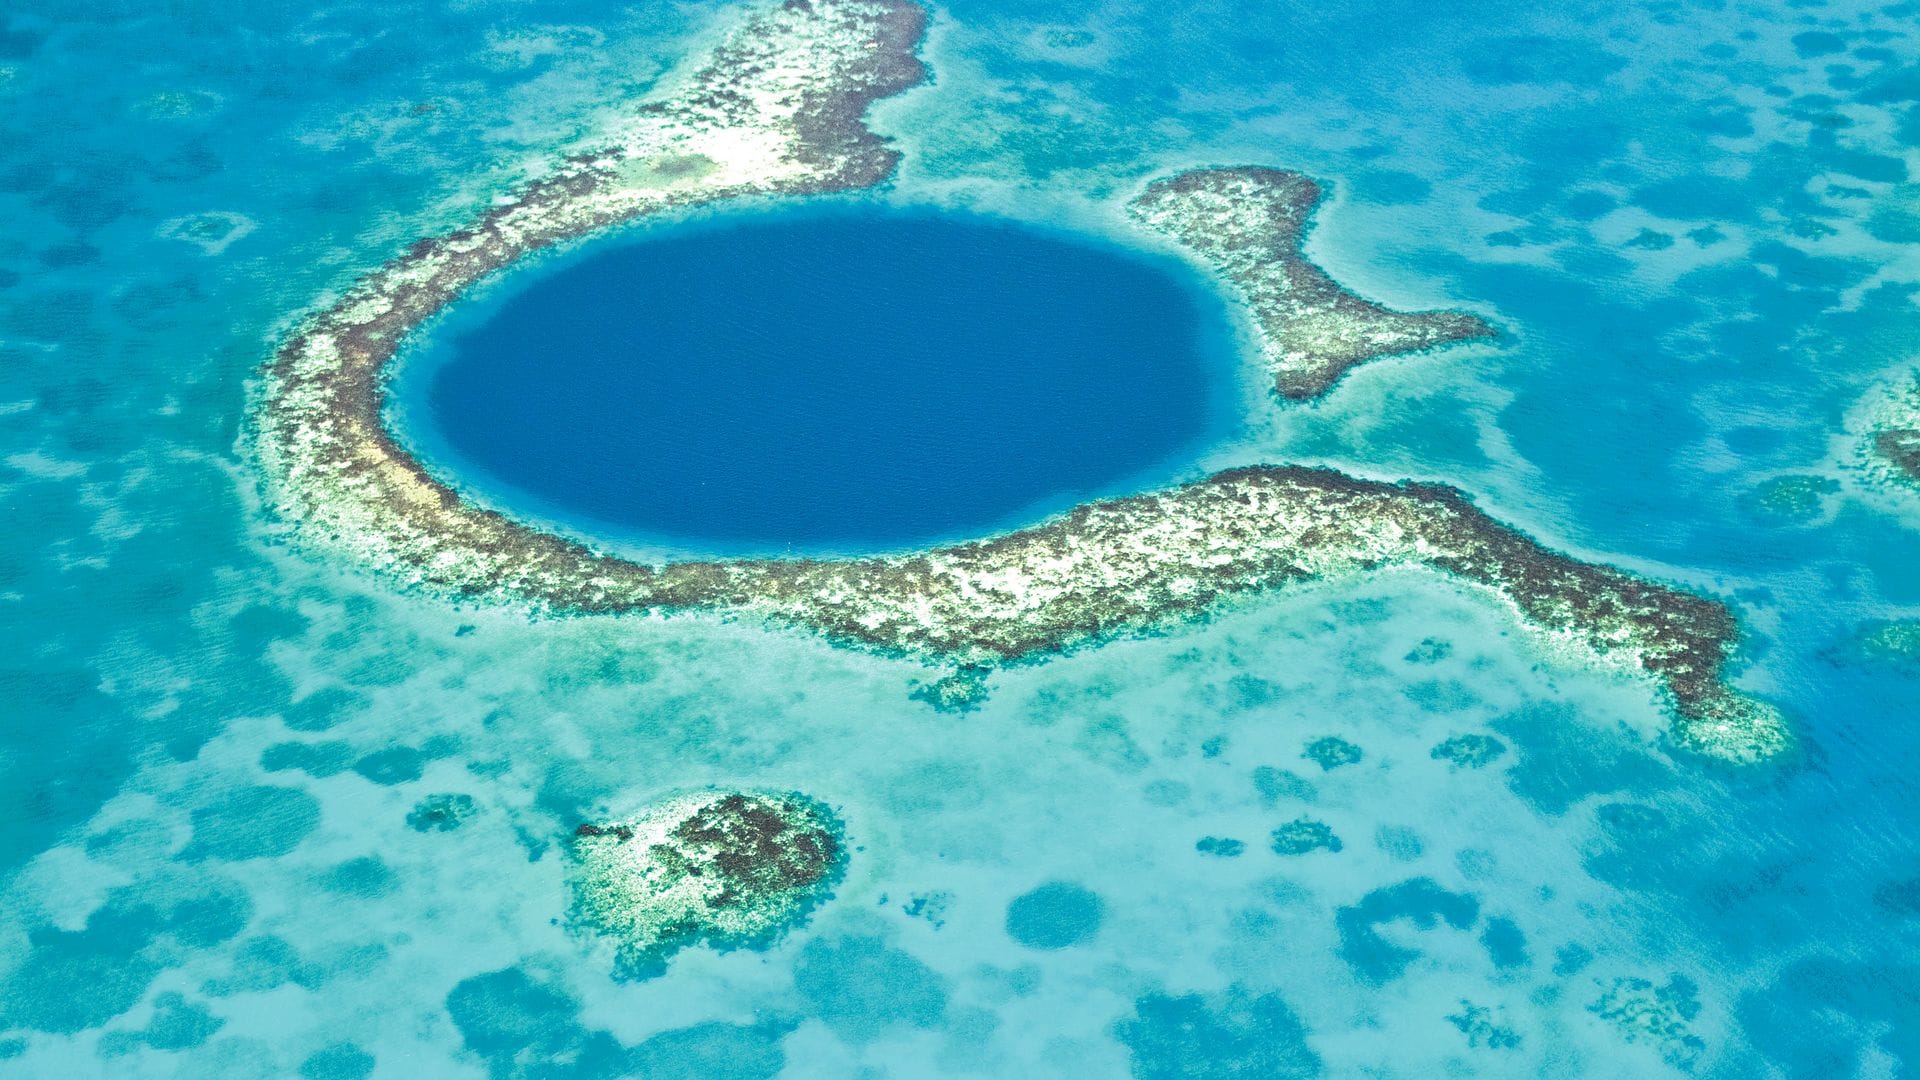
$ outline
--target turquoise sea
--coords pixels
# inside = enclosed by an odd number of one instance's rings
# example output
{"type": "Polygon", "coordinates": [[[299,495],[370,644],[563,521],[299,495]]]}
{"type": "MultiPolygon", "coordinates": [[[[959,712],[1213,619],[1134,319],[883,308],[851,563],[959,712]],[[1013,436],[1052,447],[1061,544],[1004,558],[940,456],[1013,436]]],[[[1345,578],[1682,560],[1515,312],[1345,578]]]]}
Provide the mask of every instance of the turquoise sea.
{"type": "Polygon", "coordinates": [[[1202,164],[1278,164],[1327,183],[1308,253],[1346,286],[1398,307],[1466,307],[1500,326],[1499,341],[1364,366],[1316,405],[1277,405],[1247,363],[1212,350],[1245,416],[1090,482],[1103,492],[1256,460],[1328,464],[1366,477],[1445,480],[1551,547],[1728,598],[1748,629],[1739,685],[1782,706],[1803,743],[1790,764],[1740,771],[1669,752],[1650,686],[1551,651],[1485,595],[1415,572],[1237,601],[1202,623],[993,674],[976,711],[938,713],[912,692],[947,673],[720,616],[549,621],[415,596],[288,544],[240,447],[251,379],[297,316],[420,237],[464,221],[704,46],[738,9],[712,4],[15,2],[0,10],[0,1048],[0,1075],[29,1077],[1510,1076],[1906,1077],[1920,1070],[1920,667],[1862,636],[1920,613],[1920,497],[1874,487],[1855,465],[1856,403],[1920,361],[1920,5],[1681,3],[1267,5],[958,1],[934,9],[927,85],[877,105],[871,119],[906,155],[879,205],[958,210],[1123,244],[1115,206],[1152,177],[1202,164]],[[833,898],[766,950],[685,949],[655,978],[619,980],[604,949],[567,931],[564,839],[576,825],[705,784],[805,790],[838,810],[854,849],[833,898]],[[1434,753],[1459,735],[1501,752],[1473,766],[1434,753]],[[1357,761],[1307,752],[1330,735],[1359,748],[1357,761]]]}

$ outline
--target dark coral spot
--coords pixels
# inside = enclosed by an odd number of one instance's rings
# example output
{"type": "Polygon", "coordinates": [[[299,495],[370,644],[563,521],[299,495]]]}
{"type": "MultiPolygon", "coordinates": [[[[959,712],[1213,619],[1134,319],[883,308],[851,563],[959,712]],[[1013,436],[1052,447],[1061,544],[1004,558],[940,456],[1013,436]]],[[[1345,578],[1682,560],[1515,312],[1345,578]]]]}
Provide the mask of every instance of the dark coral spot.
{"type": "Polygon", "coordinates": [[[422,776],[427,757],[422,751],[409,747],[392,747],[365,755],[354,764],[354,772],[378,785],[391,786],[416,780],[422,776]]]}
{"type": "Polygon", "coordinates": [[[1131,1053],[1131,1074],[1139,1080],[1246,1077],[1264,1080],[1303,1080],[1321,1075],[1322,1061],[1307,1043],[1307,1031],[1293,1010],[1276,994],[1251,995],[1236,987],[1216,996],[1149,994],[1136,1000],[1134,1014],[1117,1022],[1113,1032],[1131,1053]]]}
{"type": "Polygon", "coordinates": [[[1095,893],[1077,884],[1056,881],[1044,884],[1015,899],[1008,906],[1005,923],[1007,934],[1021,944],[1034,949],[1054,950],[1085,943],[1098,932],[1104,917],[1104,904],[1095,893]]]}
{"type": "Polygon", "coordinates": [[[1319,764],[1322,769],[1328,771],[1341,766],[1355,764],[1362,760],[1363,753],[1360,747],[1337,736],[1325,736],[1308,743],[1302,756],[1319,764]]]}
{"type": "Polygon", "coordinates": [[[1421,877],[1367,893],[1357,904],[1340,908],[1335,919],[1341,942],[1339,952],[1362,981],[1378,986],[1400,976],[1419,954],[1413,950],[1396,945],[1378,933],[1377,926],[1404,918],[1421,930],[1434,929],[1441,921],[1457,929],[1468,929],[1479,917],[1479,903],[1473,896],[1446,891],[1430,878],[1421,877]]]}

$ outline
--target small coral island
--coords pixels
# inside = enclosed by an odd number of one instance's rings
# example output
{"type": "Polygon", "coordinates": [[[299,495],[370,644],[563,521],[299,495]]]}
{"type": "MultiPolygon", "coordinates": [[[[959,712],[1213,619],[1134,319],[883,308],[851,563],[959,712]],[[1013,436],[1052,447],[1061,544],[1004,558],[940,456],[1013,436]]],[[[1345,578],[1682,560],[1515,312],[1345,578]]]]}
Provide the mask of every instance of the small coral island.
{"type": "Polygon", "coordinates": [[[763,945],[803,919],[841,877],[847,859],[841,824],[828,808],[799,793],[772,795],[737,792],[708,792],[668,799],[627,820],[579,826],[571,843],[575,858],[573,920],[577,926],[610,939],[620,971],[640,977],[657,971],[673,951],[702,942],[721,948],[763,945]]]}
{"type": "MultiPolygon", "coordinates": [[[[1725,761],[1758,762],[1789,746],[1788,728],[1775,709],[1733,691],[1724,679],[1739,633],[1725,604],[1556,553],[1482,513],[1459,491],[1439,485],[1366,481],[1325,469],[1272,464],[1233,469],[1169,490],[1084,505],[1059,518],[996,537],[899,556],[636,563],[466,501],[397,446],[381,422],[385,369],[405,335],[483,278],[532,252],[659,211],[755,195],[798,195],[868,187],[890,175],[899,156],[863,125],[868,104],[925,78],[916,53],[925,13],[901,0],[791,0],[749,18],[668,96],[640,108],[625,129],[600,149],[574,156],[457,232],[417,243],[297,327],[266,369],[252,433],[273,510],[299,527],[302,541],[360,560],[410,587],[576,615],[730,609],[807,627],[839,641],[970,671],[969,679],[928,689],[934,704],[960,704],[987,669],[1199,615],[1240,594],[1404,566],[1423,567],[1499,596],[1545,638],[1649,675],[1674,707],[1676,744],[1725,761]]],[[[1267,168],[1192,171],[1152,184],[1130,206],[1134,218],[1207,259],[1242,293],[1281,395],[1295,399],[1322,393],[1355,363],[1489,334],[1482,320],[1459,313],[1398,314],[1347,293],[1298,253],[1298,239],[1319,191],[1303,177],[1267,168]]]]}

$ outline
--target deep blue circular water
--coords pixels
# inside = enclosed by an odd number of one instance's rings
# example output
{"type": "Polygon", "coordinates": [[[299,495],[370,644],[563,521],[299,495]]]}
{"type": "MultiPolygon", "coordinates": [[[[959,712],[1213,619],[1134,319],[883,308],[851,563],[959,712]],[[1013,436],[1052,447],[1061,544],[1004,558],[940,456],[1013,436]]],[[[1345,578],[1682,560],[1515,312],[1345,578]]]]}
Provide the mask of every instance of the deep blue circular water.
{"type": "Polygon", "coordinates": [[[488,500],[601,533],[718,552],[895,549],[1018,525],[1083,499],[1162,479],[1231,423],[1233,366],[1226,313],[1196,277],[1179,265],[1110,245],[969,215],[846,208],[797,214],[748,216],[595,247],[457,315],[396,387],[425,457],[488,500]]]}

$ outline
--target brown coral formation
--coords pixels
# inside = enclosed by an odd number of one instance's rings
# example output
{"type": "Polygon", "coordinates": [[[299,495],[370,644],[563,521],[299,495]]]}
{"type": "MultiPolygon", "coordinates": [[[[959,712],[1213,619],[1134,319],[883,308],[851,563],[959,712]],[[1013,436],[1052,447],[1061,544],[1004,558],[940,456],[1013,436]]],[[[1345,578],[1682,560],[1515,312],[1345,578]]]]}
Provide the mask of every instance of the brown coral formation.
{"type": "Polygon", "coordinates": [[[839,820],[827,807],[799,793],[775,794],[728,792],[676,797],[653,806],[636,818],[606,825],[584,824],[576,829],[572,843],[574,918],[579,927],[610,937],[619,966],[629,974],[648,975],[680,948],[700,941],[724,948],[761,946],[806,917],[843,873],[847,855],[839,820]]]}
{"type": "Polygon", "coordinates": [[[1920,487],[1920,373],[1912,373],[1869,395],[1862,405],[1867,417],[1862,459],[1869,475],[1884,482],[1920,487]]]}
{"type": "Polygon", "coordinates": [[[1920,429],[1910,428],[1888,428],[1874,433],[1874,451],[1884,460],[1911,482],[1920,483],[1920,429]]]}
{"type": "Polygon", "coordinates": [[[1323,395],[1351,368],[1374,359],[1493,336],[1494,331],[1482,318],[1464,312],[1395,312],[1347,291],[1301,254],[1300,243],[1322,191],[1313,180],[1294,172],[1263,167],[1199,169],[1154,182],[1128,205],[1133,218],[1198,254],[1235,287],[1251,312],[1262,360],[1273,375],[1277,392],[1286,399],[1305,400],[1323,395]]]}

